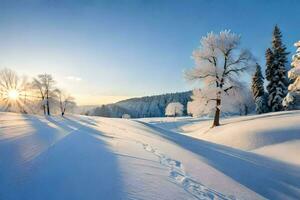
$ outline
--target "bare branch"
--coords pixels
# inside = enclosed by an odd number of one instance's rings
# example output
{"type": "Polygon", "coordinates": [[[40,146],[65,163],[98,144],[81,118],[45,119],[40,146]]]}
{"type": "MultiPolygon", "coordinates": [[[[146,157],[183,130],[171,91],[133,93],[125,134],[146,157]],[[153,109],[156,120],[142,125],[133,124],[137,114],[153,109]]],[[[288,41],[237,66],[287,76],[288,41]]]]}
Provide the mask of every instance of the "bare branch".
{"type": "Polygon", "coordinates": [[[242,72],[248,69],[248,66],[243,66],[245,67],[231,69],[225,72],[224,75],[227,75],[233,72],[234,73],[239,74],[237,73],[242,72]]]}

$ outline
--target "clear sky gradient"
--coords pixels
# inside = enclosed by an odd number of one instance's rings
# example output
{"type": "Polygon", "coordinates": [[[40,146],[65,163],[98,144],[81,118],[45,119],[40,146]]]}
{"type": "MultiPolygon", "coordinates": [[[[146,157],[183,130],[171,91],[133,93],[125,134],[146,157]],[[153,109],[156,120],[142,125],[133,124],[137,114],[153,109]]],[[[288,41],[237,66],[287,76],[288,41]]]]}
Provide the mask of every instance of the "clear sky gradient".
{"type": "Polygon", "coordinates": [[[108,0],[104,1],[72,0],[49,0],[42,1],[34,0],[4,1],[0,0],[0,68],[7,67],[29,76],[34,76],[40,73],[49,73],[53,75],[60,86],[69,91],[76,97],[79,104],[99,104],[113,102],[122,99],[131,97],[189,90],[193,88],[183,78],[183,70],[193,66],[192,51],[199,46],[200,38],[210,31],[218,32],[224,29],[229,29],[242,35],[242,46],[249,48],[263,66],[264,64],[264,51],[270,45],[272,30],[275,24],[279,25],[283,34],[283,39],[290,52],[294,53],[293,43],[300,40],[299,16],[300,2],[289,0],[264,0],[234,0],[199,0],[195,1],[189,0],[127,0],[120,1],[108,0]]]}

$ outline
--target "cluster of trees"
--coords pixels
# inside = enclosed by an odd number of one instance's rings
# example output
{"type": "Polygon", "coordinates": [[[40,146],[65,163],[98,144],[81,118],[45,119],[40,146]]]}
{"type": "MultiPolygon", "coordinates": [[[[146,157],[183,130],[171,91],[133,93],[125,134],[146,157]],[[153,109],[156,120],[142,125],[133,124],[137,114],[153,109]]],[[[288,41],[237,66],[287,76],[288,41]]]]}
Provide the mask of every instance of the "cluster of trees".
{"type": "Polygon", "coordinates": [[[151,96],[136,98],[125,100],[112,104],[103,105],[91,110],[85,114],[89,115],[93,115],[107,117],[115,117],[119,118],[126,114],[130,115],[132,118],[151,117],[161,117],[165,116],[165,111],[168,104],[172,102],[177,102],[181,103],[184,107],[183,111],[183,115],[187,114],[186,106],[189,100],[190,102],[191,91],[187,91],[189,92],[184,92],[174,93],[159,95],[151,96]]]}
{"type": "Polygon", "coordinates": [[[251,52],[240,47],[241,36],[226,30],[216,34],[211,32],[201,39],[200,43],[200,47],[193,52],[193,58],[195,62],[195,66],[185,72],[185,77],[188,81],[199,82],[202,88],[194,89],[192,92],[162,95],[125,100],[114,104],[104,105],[95,109],[87,114],[111,117],[122,117],[123,114],[128,114],[134,118],[143,117],[152,117],[188,115],[197,116],[210,115],[214,117],[213,126],[220,126],[220,115],[245,115],[255,111],[259,114],[263,113],[294,109],[300,109],[300,41],[294,45],[298,48],[297,52],[293,57],[292,68],[289,72],[287,71],[288,53],[285,46],[282,41],[282,34],[277,24],[273,31],[272,43],[271,47],[267,49],[265,55],[266,61],[265,78],[262,72],[261,66],[257,63],[251,52]],[[252,79],[252,83],[245,82],[247,76],[252,79]],[[266,78],[267,82],[265,90],[264,79],[266,78]]]}
{"type": "Polygon", "coordinates": [[[237,109],[246,114],[254,108],[258,114],[262,113],[280,111],[287,109],[293,109],[300,108],[300,80],[299,76],[300,72],[300,42],[295,44],[298,48],[297,53],[293,58],[292,68],[289,72],[289,80],[287,74],[287,57],[288,53],[285,46],[282,41],[282,34],[277,24],[273,30],[272,46],[266,50],[266,68],[265,72],[268,83],[265,92],[264,79],[260,65],[256,62],[252,55],[249,51],[240,48],[240,36],[227,30],[223,31],[218,34],[210,33],[201,39],[201,43],[199,48],[193,52],[193,57],[195,61],[195,67],[185,72],[186,79],[190,81],[199,81],[202,87],[193,91],[192,101],[188,103],[188,112],[194,116],[198,116],[210,114],[214,116],[213,127],[220,125],[219,118],[220,120],[221,110],[223,114],[235,112],[237,109]],[[252,84],[241,81],[246,79],[240,77],[253,74],[252,79],[252,84]]]}
{"type": "Polygon", "coordinates": [[[56,87],[56,82],[50,74],[41,74],[31,80],[24,76],[20,76],[12,70],[6,68],[1,70],[0,71],[0,110],[5,111],[11,111],[16,112],[38,114],[51,115],[51,113],[59,113],[63,116],[67,111],[71,111],[76,105],[73,97],[63,90],[56,87]]]}
{"type": "Polygon", "coordinates": [[[287,56],[289,54],[286,50],[286,48],[282,41],[282,35],[280,29],[276,25],[273,32],[272,47],[267,49],[265,54],[266,60],[266,72],[265,70],[266,79],[269,81],[267,85],[267,92],[264,91],[264,78],[261,72],[261,67],[257,64],[256,68],[256,72],[253,77],[252,82],[252,89],[254,97],[256,104],[256,111],[258,114],[262,113],[279,111],[288,110],[300,109],[300,42],[295,43],[296,48],[297,46],[297,51],[295,55],[293,55],[291,64],[292,68],[288,71],[286,66],[288,61],[287,56]]]}
{"type": "Polygon", "coordinates": [[[254,97],[256,104],[256,111],[259,115],[261,113],[281,111],[284,110],[283,100],[286,96],[288,92],[288,88],[289,82],[287,75],[287,57],[288,53],[285,46],[282,41],[282,35],[280,29],[276,25],[273,32],[272,47],[267,49],[265,54],[266,60],[266,66],[265,75],[268,82],[267,87],[267,92],[264,91],[264,78],[261,71],[261,67],[257,64],[255,73],[252,80],[252,89],[254,97]]]}

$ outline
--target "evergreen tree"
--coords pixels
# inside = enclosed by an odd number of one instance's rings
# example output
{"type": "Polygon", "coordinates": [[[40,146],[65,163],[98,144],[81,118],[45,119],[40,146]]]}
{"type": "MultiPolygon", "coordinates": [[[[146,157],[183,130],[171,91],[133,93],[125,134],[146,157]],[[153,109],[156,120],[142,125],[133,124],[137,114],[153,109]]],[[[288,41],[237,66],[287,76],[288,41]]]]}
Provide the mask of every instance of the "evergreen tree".
{"type": "MultiPolygon", "coordinates": [[[[268,47],[265,54],[266,62],[266,72],[265,70],[266,78],[269,81],[273,80],[272,79],[272,75],[274,74],[274,70],[275,68],[273,66],[274,59],[272,50],[269,48],[268,47]]],[[[270,84],[269,84],[267,85],[272,85],[270,84]]]]}
{"type": "Polygon", "coordinates": [[[268,106],[271,111],[279,111],[283,110],[282,102],[287,93],[288,83],[286,66],[288,53],[285,46],[282,42],[282,35],[277,25],[276,25],[273,32],[272,45],[272,49],[268,48],[266,52],[266,79],[270,82],[267,86],[268,94],[268,106]]]}
{"type": "Polygon", "coordinates": [[[288,76],[290,80],[290,84],[288,88],[289,91],[287,95],[284,99],[283,101],[283,105],[286,110],[289,110],[300,109],[300,41],[298,41],[298,42],[294,44],[297,48],[297,50],[296,54],[293,55],[292,60],[291,67],[292,67],[289,71],[288,76]]]}
{"type": "Polygon", "coordinates": [[[256,71],[254,75],[253,74],[252,83],[252,90],[254,99],[255,99],[260,96],[263,96],[265,92],[264,89],[264,80],[263,80],[264,78],[262,74],[260,65],[257,62],[256,67],[256,71]]]}
{"type": "Polygon", "coordinates": [[[252,78],[252,88],[251,86],[253,96],[256,106],[256,113],[261,114],[261,113],[265,113],[268,111],[266,95],[265,96],[264,85],[264,78],[262,74],[260,65],[257,62],[256,65],[256,71],[252,78]]]}

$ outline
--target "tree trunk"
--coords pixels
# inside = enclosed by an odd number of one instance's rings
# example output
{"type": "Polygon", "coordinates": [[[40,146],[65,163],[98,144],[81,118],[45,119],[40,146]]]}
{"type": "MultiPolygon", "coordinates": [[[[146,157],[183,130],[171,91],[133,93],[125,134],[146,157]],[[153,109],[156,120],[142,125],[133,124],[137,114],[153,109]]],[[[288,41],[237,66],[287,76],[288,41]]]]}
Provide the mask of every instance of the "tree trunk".
{"type": "Polygon", "coordinates": [[[245,115],[248,115],[248,107],[249,106],[245,105],[245,115]]]}
{"type": "Polygon", "coordinates": [[[62,111],[62,118],[64,116],[66,109],[66,107],[64,107],[62,111]]]}
{"type": "Polygon", "coordinates": [[[61,98],[60,99],[60,105],[61,115],[63,116],[64,115],[64,111],[61,98]]]}
{"type": "Polygon", "coordinates": [[[44,100],[45,100],[43,96],[42,95],[42,99],[43,105],[42,104],[44,115],[46,115],[46,106],[44,100]]]}
{"type": "Polygon", "coordinates": [[[214,117],[214,121],[212,127],[219,126],[220,125],[219,121],[220,115],[220,108],[219,108],[221,104],[221,99],[217,99],[216,102],[216,109],[214,117]]]}
{"type": "Polygon", "coordinates": [[[47,95],[47,113],[50,117],[50,109],[49,100],[48,93],[47,95]]]}
{"type": "Polygon", "coordinates": [[[47,100],[47,113],[50,117],[50,109],[49,104],[49,100],[47,100]]]}
{"type": "Polygon", "coordinates": [[[43,105],[43,110],[45,116],[46,114],[46,109],[45,105],[43,105]]]}

